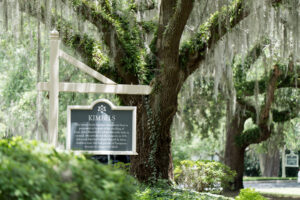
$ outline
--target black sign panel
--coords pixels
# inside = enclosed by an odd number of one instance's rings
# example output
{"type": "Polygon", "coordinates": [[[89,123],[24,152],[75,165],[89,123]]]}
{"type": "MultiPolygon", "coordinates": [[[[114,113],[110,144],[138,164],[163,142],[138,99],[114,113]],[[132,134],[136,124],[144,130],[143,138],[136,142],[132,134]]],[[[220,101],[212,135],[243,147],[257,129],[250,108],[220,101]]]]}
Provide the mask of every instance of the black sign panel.
{"type": "Polygon", "coordinates": [[[289,167],[298,167],[298,155],[290,154],[291,155],[286,155],[286,166],[289,167]]]}
{"type": "Polygon", "coordinates": [[[131,155],[136,154],[135,149],[136,144],[135,142],[136,138],[135,134],[136,112],[136,107],[115,107],[112,103],[107,100],[98,100],[91,107],[77,106],[70,106],[68,109],[68,123],[69,128],[68,143],[68,148],[71,150],[93,152],[96,154],[112,154],[110,155],[118,154],[118,155],[122,154],[131,155]]]}

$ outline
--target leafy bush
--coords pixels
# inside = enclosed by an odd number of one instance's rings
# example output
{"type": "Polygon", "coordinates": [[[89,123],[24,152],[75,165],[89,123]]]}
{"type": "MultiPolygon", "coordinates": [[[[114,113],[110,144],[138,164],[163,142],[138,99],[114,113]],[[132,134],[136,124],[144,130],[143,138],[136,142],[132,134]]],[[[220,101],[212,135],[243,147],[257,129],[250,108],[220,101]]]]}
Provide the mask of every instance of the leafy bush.
{"type": "Polygon", "coordinates": [[[257,192],[253,189],[249,188],[247,188],[245,189],[240,190],[240,194],[234,199],[239,200],[253,200],[251,199],[256,200],[268,200],[262,196],[257,192]]]}
{"type": "Polygon", "coordinates": [[[131,164],[130,163],[116,162],[118,163],[114,163],[113,166],[115,169],[120,169],[126,171],[128,174],[130,170],[130,166],[131,164]]]}
{"type": "Polygon", "coordinates": [[[233,181],[233,179],[236,173],[232,171],[226,166],[218,162],[212,161],[197,161],[185,160],[180,162],[180,165],[176,167],[174,171],[175,179],[176,183],[185,187],[191,189],[195,190],[199,192],[208,191],[217,193],[221,191],[223,187],[229,186],[229,182],[233,181]]]}
{"type": "Polygon", "coordinates": [[[261,173],[259,164],[259,160],[257,156],[250,150],[245,153],[244,171],[244,175],[247,176],[255,176],[253,177],[261,176],[261,173]]]}
{"type": "Polygon", "coordinates": [[[231,198],[226,197],[218,195],[215,195],[207,193],[200,193],[186,190],[178,189],[175,188],[171,186],[166,186],[164,187],[155,185],[155,186],[140,185],[139,189],[136,193],[136,195],[135,199],[138,200],[190,200],[230,200],[231,198]]]}
{"type": "Polygon", "coordinates": [[[71,199],[78,200],[131,200],[135,191],[134,180],[122,171],[113,169],[109,167],[97,163],[91,160],[87,160],[83,155],[76,156],[71,153],[60,153],[46,145],[35,141],[26,141],[19,138],[14,138],[10,139],[0,139],[0,199],[41,200],[67,200],[71,199]]]}

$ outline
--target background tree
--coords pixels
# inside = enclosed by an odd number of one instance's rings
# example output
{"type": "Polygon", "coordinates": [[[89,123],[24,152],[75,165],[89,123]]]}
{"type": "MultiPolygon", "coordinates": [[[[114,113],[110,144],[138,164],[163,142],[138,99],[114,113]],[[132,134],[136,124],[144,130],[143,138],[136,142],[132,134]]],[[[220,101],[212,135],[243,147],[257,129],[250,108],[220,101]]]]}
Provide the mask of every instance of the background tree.
{"type": "MultiPolygon", "coordinates": [[[[280,130],[275,130],[273,127],[275,122],[281,122],[288,121],[298,115],[299,111],[299,91],[292,88],[296,87],[298,72],[294,73],[294,67],[298,69],[298,66],[286,65],[281,64],[279,71],[285,71],[285,75],[277,73],[275,68],[266,68],[260,58],[266,56],[266,47],[270,44],[270,40],[263,39],[256,44],[248,53],[245,57],[243,63],[239,60],[238,55],[232,65],[233,77],[233,82],[224,81],[217,87],[221,95],[214,97],[209,83],[202,82],[201,87],[194,85],[195,81],[191,82],[196,91],[191,98],[186,98],[188,96],[184,90],[182,92],[183,106],[188,107],[179,113],[180,118],[190,119],[198,113],[211,113],[211,116],[201,115],[197,124],[194,120],[182,120],[185,125],[184,129],[195,133],[199,130],[189,128],[203,123],[206,124],[213,122],[215,126],[208,126],[212,128],[222,122],[217,123],[215,119],[220,119],[225,116],[225,112],[221,112],[222,108],[227,110],[227,126],[225,156],[224,160],[227,165],[236,170],[238,174],[234,183],[234,188],[241,188],[244,171],[244,162],[245,152],[249,145],[262,142],[272,137],[274,141],[275,133],[279,132],[278,137],[284,137],[280,130]],[[261,70],[265,71],[258,78],[252,71],[261,70]],[[262,116],[262,113],[271,113],[267,120],[262,116]],[[196,107],[203,102],[205,102],[202,107],[196,107]],[[210,99],[215,99],[215,101],[206,102],[210,99]],[[188,104],[193,101],[199,103],[188,104]],[[235,109],[232,102],[236,102],[235,109]],[[265,121],[261,122],[262,118],[265,121]],[[258,79],[251,79],[253,77],[258,79]]],[[[279,169],[279,149],[272,144],[272,155],[261,155],[261,165],[265,167],[262,171],[263,175],[274,174],[278,175],[279,169]],[[270,166],[263,164],[267,161],[270,166]]],[[[205,137],[208,131],[204,129],[199,129],[201,135],[205,137]]],[[[215,134],[221,134],[216,130],[212,129],[215,134]]],[[[227,77],[227,70],[224,70],[224,76],[227,77]]],[[[183,88],[189,88],[192,87],[188,85],[183,88]]],[[[178,127],[176,131],[181,131],[178,127]]],[[[268,143],[272,143],[269,139],[268,143]]]]}
{"type": "Polygon", "coordinates": [[[214,90],[214,82],[211,77],[202,81],[200,74],[196,72],[184,85],[179,95],[178,106],[178,110],[173,122],[172,129],[173,138],[172,145],[173,161],[175,165],[182,160],[209,159],[218,159],[223,162],[224,156],[225,135],[226,112],[225,114],[226,108],[225,101],[222,95],[215,97],[214,90]]]}

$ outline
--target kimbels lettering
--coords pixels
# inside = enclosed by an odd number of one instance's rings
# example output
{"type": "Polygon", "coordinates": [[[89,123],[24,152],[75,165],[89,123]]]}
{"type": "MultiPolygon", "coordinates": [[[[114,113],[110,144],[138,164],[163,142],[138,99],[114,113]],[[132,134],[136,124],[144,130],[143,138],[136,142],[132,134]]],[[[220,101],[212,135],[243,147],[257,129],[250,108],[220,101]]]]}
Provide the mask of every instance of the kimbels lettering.
{"type": "Polygon", "coordinates": [[[100,113],[102,114],[98,115],[88,115],[88,120],[91,121],[99,121],[114,122],[116,120],[116,116],[114,115],[109,115],[100,113]]]}

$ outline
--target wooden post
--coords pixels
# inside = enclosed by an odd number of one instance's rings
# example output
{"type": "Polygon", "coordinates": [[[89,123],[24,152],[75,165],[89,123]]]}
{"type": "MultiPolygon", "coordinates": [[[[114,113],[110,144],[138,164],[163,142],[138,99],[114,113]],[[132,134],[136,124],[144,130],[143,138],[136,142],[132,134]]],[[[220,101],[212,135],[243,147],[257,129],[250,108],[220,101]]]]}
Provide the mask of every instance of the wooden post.
{"type": "MultiPolygon", "coordinates": [[[[121,94],[144,95],[149,95],[153,89],[149,86],[145,85],[130,85],[118,84],[96,71],[59,49],[60,41],[59,36],[59,32],[53,30],[50,34],[50,67],[49,71],[50,77],[48,83],[41,82],[37,83],[37,87],[38,91],[49,91],[49,113],[48,126],[49,142],[57,148],[58,140],[58,135],[59,101],[58,97],[59,95],[59,91],[66,92],[74,92],[97,93],[106,93],[121,94]],[[65,60],[71,64],[77,67],[82,71],[97,79],[104,84],[84,83],[59,83],[59,57],[65,60]]],[[[133,143],[135,147],[135,137],[133,143]]]]}
{"type": "Polygon", "coordinates": [[[286,176],[286,162],[285,157],[286,159],[285,153],[286,147],[284,144],[284,147],[282,151],[282,177],[285,178],[286,176]]]}
{"type": "Polygon", "coordinates": [[[50,75],[49,86],[49,118],[48,126],[49,142],[56,147],[57,146],[58,134],[58,109],[59,103],[58,99],[59,91],[59,46],[60,42],[59,37],[59,33],[55,30],[53,30],[50,34],[50,67],[49,71],[50,75]]]}

